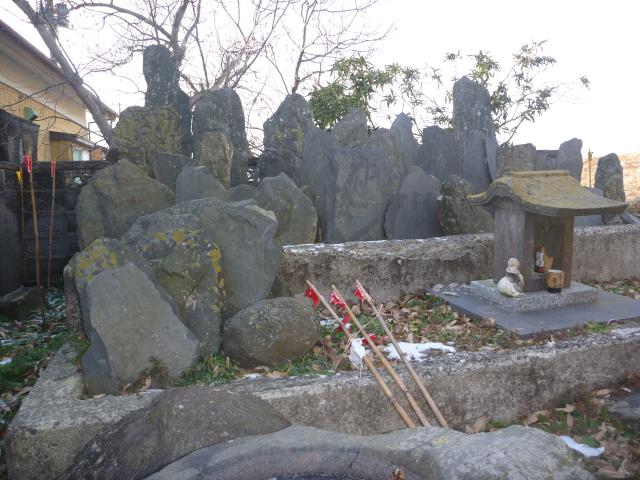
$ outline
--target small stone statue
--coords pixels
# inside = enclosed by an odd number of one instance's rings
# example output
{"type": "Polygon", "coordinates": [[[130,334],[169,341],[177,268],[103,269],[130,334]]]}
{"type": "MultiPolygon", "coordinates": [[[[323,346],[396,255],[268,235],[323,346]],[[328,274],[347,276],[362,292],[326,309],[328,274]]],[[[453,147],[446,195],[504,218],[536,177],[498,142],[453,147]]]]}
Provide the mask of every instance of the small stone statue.
{"type": "Polygon", "coordinates": [[[520,297],[524,296],[523,289],[524,283],[522,274],[519,271],[520,262],[515,258],[508,259],[508,264],[506,270],[507,275],[500,279],[497,285],[498,290],[504,295],[510,297],[520,297]]]}
{"type": "Polygon", "coordinates": [[[534,271],[538,273],[544,273],[546,269],[545,268],[545,248],[543,245],[539,245],[535,255],[534,267],[534,271]]]}

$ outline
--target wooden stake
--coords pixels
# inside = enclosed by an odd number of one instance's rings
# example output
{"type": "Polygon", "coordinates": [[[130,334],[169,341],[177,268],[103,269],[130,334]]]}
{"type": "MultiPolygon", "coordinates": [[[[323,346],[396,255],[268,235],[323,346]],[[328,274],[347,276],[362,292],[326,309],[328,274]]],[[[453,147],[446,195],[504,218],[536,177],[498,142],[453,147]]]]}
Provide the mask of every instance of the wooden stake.
{"type": "Polygon", "coordinates": [[[346,310],[355,326],[362,332],[364,337],[371,349],[381,362],[406,397],[409,403],[416,414],[420,422],[424,426],[430,426],[430,424],[413,396],[409,391],[404,382],[395,371],[389,362],[386,357],[378,347],[371,339],[369,335],[353,313],[341,294],[333,284],[332,286],[333,291],[344,304],[346,310]]]}
{"type": "Polygon", "coordinates": [[[56,162],[52,161],[51,171],[52,175],[52,189],[51,204],[50,219],[48,237],[48,249],[47,272],[47,283],[46,287],[47,291],[51,288],[51,265],[52,253],[53,233],[54,211],[55,205],[56,183],[56,178],[55,163],[56,162]]]}
{"type": "MultiPolygon", "coordinates": [[[[377,370],[368,356],[364,355],[363,361],[381,388],[391,404],[397,412],[407,427],[412,428],[416,427],[415,423],[409,416],[404,408],[398,403],[386,382],[377,370]]],[[[311,282],[307,281],[307,285],[311,288],[318,297],[324,306],[331,314],[339,324],[341,320],[334,310],[317,289],[311,282]]],[[[345,328],[345,333],[351,342],[353,338],[345,328]]]]}
{"type": "Polygon", "coordinates": [[[368,292],[364,288],[359,280],[356,280],[356,286],[364,295],[365,299],[372,309],[379,322],[395,348],[417,386],[431,409],[439,424],[444,428],[448,428],[448,424],[434,401],[421,380],[406,357],[388,326],[386,322],[383,318],[368,292]]]}
{"type": "Polygon", "coordinates": [[[37,215],[35,195],[33,183],[33,167],[29,173],[30,194],[32,209],[32,216],[35,239],[35,260],[36,278],[37,294],[42,322],[44,328],[48,328],[48,323],[45,315],[40,279],[40,258],[39,237],[37,215]]]}

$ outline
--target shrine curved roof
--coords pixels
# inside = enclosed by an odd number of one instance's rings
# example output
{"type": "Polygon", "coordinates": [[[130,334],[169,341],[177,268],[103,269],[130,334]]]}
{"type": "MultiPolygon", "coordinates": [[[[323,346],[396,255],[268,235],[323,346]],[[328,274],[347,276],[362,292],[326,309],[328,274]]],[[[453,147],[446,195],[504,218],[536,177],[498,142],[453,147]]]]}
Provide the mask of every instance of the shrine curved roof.
{"type": "Polygon", "coordinates": [[[565,170],[555,170],[551,171],[533,171],[511,172],[493,181],[487,190],[479,194],[466,196],[468,204],[482,206],[495,206],[496,202],[506,199],[511,201],[524,211],[536,214],[555,217],[561,217],[591,215],[605,213],[620,213],[626,209],[627,204],[600,196],[584,187],[565,170]]]}

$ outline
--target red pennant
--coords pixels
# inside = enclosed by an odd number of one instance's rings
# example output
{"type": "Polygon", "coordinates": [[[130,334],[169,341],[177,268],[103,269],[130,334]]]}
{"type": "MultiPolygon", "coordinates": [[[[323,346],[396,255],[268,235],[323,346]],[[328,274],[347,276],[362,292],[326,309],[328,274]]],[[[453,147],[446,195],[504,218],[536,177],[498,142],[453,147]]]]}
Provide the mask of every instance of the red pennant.
{"type": "Polygon", "coordinates": [[[26,154],[23,156],[23,160],[26,166],[27,171],[30,175],[32,172],[32,158],[30,154],[26,154]]]}
{"type": "Polygon", "coordinates": [[[51,177],[54,178],[55,178],[56,164],[55,160],[50,162],[51,172],[51,177]]]}
{"type": "Polygon", "coordinates": [[[305,292],[305,296],[311,299],[313,303],[314,306],[317,306],[319,302],[319,298],[315,291],[309,287],[305,292]]]}
{"type": "Polygon", "coordinates": [[[347,313],[343,319],[342,318],[341,323],[337,328],[336,326],[336,331],[349,331],[350,329],[348,325],[350,318],[349,314],[347,313]]]}
{"type": "Polygon", "coordinates": [[[340,309],[346,308],[346,303],[339,298],[335,292],[334,290],[331,294],[330,299],[330,303],[337,306],[340,309]]]}
{"type": "Polygon", "coordinates": [[[362,302],[366,301],[366,297],[363,291],[358,287],[357,286],[354,293],[356,297],[356,298],[360,300],[362,302]]]}

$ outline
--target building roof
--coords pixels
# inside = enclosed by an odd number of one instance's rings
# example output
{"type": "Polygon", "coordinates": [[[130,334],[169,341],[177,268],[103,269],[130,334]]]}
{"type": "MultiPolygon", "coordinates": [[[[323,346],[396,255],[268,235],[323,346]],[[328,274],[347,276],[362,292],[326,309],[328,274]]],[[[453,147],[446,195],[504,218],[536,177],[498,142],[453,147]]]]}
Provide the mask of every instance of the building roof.
{"type": "MultiPolygon", "coordinates": [[[[60,67],[47,56],[3,21],[0,18],[0,32],[5,34],[28,51],[35,58],[43,65],[52,72],[63,77],[64,79],[64,75],[60,67]]],[[[97,100],[106,114],[114,119],[119,115],[116,112],[98,99],[97,100]]]]}
{"type": "Polygon", "coordinates": [[[565,170],[556,170],[552,171],[530,171],[506,173],[503,177],[494,180],[486,191],[479,194],[466,196],[470,205],[485,206],[495,206],[500,200],[509,200],[522,210],[536,214],[555,217],[580,216],[607,213],[620,213],[626,209],[626,204],[600,196],[581,186],[579,182],[565,170]]]}

